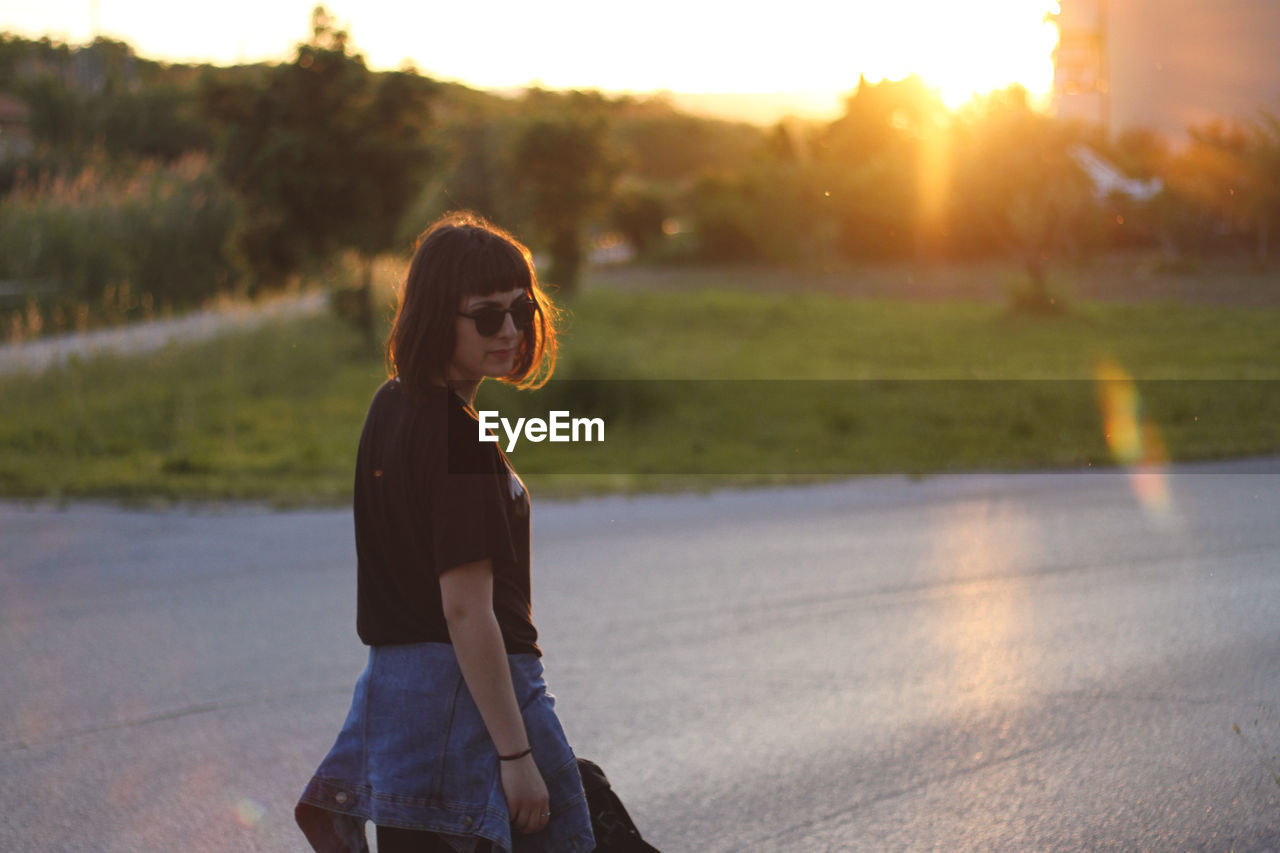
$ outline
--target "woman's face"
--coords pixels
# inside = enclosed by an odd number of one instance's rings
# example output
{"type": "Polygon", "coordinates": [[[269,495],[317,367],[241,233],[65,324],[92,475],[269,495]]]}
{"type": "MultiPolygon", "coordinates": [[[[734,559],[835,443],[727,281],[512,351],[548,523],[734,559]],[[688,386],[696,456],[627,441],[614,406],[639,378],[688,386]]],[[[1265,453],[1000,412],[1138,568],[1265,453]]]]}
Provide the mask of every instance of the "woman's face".
{"type": "Polygon", "coordinates": [[[478,381],[487,377],[502,377],[511,373],[524,334],[510,313],[503,316],[500,328],[490,336],[481,335],[477,328],[477,321],[462,314],[475,314],[486,309],[506,309],[519,300],[529,298],[523,287],[484,296],[465,296],[458,309],[460,313],[455,319],[455,347],[452,359],[446,371],[446,378],[451,381],[478,381]]]}

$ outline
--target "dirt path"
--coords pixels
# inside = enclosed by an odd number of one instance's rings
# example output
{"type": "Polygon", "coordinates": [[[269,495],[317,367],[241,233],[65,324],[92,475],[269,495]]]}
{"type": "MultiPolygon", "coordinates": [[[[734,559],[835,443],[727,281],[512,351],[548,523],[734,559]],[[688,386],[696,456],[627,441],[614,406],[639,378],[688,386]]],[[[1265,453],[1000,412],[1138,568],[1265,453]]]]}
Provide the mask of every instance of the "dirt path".
{"type": "Polygon", "coordinates": [[[14,344],[0,345],[0,375],[42,372],[50,367],[64,363],[74,356],[82,358],[106,353],[135,354],[155,351],[177,340],[186,343],[208,340],[232,329],[251,329],[273,320],[319,313],[327,306],[328,293],[312,292],[284,297],[264,303],[239,303],[211,308],[179,317],[81,333],[70,333],[14,344]]]}

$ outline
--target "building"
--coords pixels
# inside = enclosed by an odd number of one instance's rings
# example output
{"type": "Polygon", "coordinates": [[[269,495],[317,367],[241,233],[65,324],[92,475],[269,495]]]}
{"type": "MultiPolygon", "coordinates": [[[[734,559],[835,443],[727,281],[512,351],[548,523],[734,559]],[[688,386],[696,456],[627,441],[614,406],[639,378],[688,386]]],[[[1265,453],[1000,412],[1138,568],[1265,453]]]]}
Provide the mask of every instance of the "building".
{"type": "Polygon", "coordinates": [[[1102,124],[1111,134],[1138,127],[1155,129],[1175,139],[1184,136],[1187,127],[1218,119],[1253,119],[1263,110],[1280,117],[1280,0],[1058,0],[1062,12],[1055,17],[1061,37],[1055,55],[1054,111],[1057,116],[1102,124]]]}

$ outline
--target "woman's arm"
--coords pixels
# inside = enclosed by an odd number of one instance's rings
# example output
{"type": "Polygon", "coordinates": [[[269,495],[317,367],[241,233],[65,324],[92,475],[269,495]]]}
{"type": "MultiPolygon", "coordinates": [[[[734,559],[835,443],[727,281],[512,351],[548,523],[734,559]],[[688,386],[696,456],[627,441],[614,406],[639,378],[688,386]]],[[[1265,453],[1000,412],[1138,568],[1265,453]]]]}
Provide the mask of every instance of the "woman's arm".
{"type": "MultiPolygon", "coordinates": [[[[486,559],[449,569],[440,576],[443,610],[462,674],[500,756],[521,753],[530,745],[516,698],[501,632],[492,605],[493,575],[491,561],[486,559]]],[[[546,825],[549,799],[545,784],[531,754],[517,760],[501,762],[502,785],[512,823],[522,833],[534,833],[546,825]]]]}

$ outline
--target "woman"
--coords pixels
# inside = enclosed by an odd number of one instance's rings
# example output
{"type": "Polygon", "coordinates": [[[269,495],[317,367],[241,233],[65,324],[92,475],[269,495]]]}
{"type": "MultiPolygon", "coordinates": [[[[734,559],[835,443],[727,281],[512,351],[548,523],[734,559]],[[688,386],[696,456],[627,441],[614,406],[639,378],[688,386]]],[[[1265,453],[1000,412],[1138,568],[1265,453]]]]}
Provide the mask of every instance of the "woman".
{"type": "Polygon", "coordinates": [[[556,355],[555,308],[540,288],[528,250],[507,233],[471,214],[454,214],[432,224],[419,241],[403,290],[388,347],[389,380],[374,394],[357,453],[354,511],[358,567],[357,632],[371,649],[345,724],[334,746],[303,793],[295,817],[317,851],[366,851],[364,821],[376,823],[379,853],[438,851],[589,851],[594,843],[577,767],[545,688],[530,606],[529,499],[497,443],[481,442],[472,400],[481,381],[489,376],[521,388],[538,388],[551,375],[556,355]]]}

